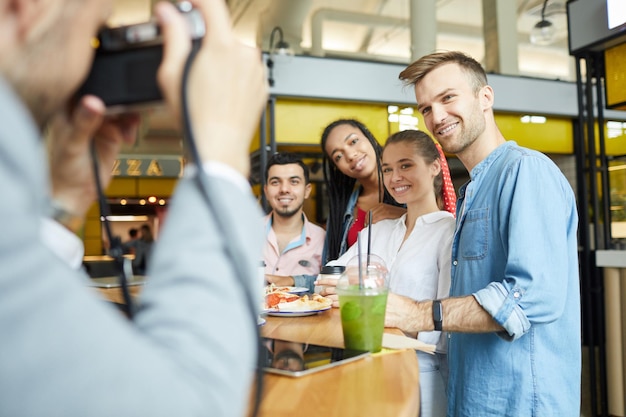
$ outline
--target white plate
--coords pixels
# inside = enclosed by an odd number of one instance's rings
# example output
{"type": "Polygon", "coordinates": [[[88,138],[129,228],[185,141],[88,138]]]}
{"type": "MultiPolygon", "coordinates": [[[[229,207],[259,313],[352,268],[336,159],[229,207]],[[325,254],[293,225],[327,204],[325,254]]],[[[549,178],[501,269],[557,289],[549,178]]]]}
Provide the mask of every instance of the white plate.
{"type": "Polygon", "coordinates": [[[304,293],[309,292],[309,289],[305,287],[288,287],[288,292],[292,294],[300,294],[304,293]]]}
{"type": "Polygon", "coordinates": [[[329,306],[321,309],[311,310],[287,311],[284,310],[276,311],[265,310],[265,313],[270,316],[283,317],[298,317],[309,316],[314,315],[320,312],[326,311],[332,308],[332,306],[329,306]]]}
{"type": "Polygon", "coordinates": [[[305,293],[309,291],[309,289],[305,287],[282,286],[281,286],[276,286],[276,288],[285,289],[286,292],[293,294],[300,294],[305,293]]]}
{"type": "Polygon", "coordinates": [[[266,324],[266,319],[261,317],[258,317],[258,318],[257,322],[258,326],[262,326],[266,324]]]}

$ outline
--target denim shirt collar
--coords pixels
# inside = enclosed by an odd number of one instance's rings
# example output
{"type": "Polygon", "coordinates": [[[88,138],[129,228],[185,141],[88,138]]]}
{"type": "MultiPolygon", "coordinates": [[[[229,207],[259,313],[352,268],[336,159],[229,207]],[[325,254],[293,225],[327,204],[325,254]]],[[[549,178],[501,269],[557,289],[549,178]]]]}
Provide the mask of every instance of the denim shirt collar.
{"type": "Polygon", "coordinates": [[[340,251],[339,256],[340,256],[348,249],[347,240],[348,233],[353,221],[354,217],[354,211],[360,192],[362,188],[361,185],[357,184],[354,189],[350,197],[344,213],[343,220],[342,229],[342,239],[340,247],[340,251]]]}
{"type": "Polygon", "coordinates": [[[473,168],[469,174],[472,181],[477,180],[481,173],[489,168],[500,155],[502,155],[509,147],[517,145],[514,141],[508,141],[503,144],[499,146],[495,149],[484,159],[480,162],[473,168]]]}
{"type": "Polygon", "coordinates": [[[352,192],[345,210],[343,220],[344,218],[344,223],[350,216],[350,219],[353,215],[356,204],[362,187],[361,186],[357,184],[352,192]]]}
{"type": "Polygon", "coordinates": [[[470,176],[470,180],[463,184],[459,189],[459,196],[457,200],[457,226],[461,223],[462,218],[465,211],[471,203],[471,202],[466,201],[466,193],[471,183],[471,188],[479,187],[483,179],[482,174],[490,168],[500,156],[504,154],[508,149],[518,145],[513,141],[507,141],[495,149],[484,159],[473,168],[469,174],[470,176]]]}

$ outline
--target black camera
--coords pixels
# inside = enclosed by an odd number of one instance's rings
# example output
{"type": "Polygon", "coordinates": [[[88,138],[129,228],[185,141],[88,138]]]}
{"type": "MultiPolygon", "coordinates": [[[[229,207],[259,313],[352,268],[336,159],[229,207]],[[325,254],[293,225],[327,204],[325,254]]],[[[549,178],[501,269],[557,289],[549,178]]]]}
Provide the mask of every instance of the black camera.
{"type": "MultiPolygon", "coordinates": [[[[162,102],[162,96],[156,80],[157,71],[163,57],[163,43],[160,29],[155,20],[143,23],[104,29],[98,33],[98,45],[90,72],[85,82],[78,91],[78,97],[88,94],[96,95],[103,100],[109,113],[116,113],[152,107],[162,102]]],[[[193,41],[193,49],[199,47],[206,30],[203,18],[199,11],[191,7],[189,1],[176,5],[188,22],[193,41]]]]}

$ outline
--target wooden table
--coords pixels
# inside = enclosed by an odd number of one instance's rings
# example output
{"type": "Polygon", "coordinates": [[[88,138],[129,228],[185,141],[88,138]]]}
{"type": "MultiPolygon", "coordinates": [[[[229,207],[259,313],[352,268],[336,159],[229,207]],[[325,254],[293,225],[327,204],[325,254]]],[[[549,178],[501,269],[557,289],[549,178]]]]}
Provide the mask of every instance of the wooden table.
{"type": "MultiPolygon", "coordinates": [[[[124,305],[125,301],[123,297],[122,291],[120,287],[108,288],[100,288],[94,287],[103,297],[105,300],[110,301],[114,303],[124,305]]],[[[137,297],[140,293],[143,286],[140,285],[128,286],[131,297],[137,297]]]]}
{"type": "MultiPolygon", "coordinates": [[[[301,417],[391,416],[398,417],[414,417],[418,416],[419,400],[419,378],[417,358],[414,350],[400,350],[375,354],[370,357],[307,376],[296,378],[270,374],[265,374],[264,391],[259,416],[264,417],[296,416],[301,417]]],[[[338,308],[317,315],[305,317],[266,317],[267,322],[262,328],[262,336],[291,341],[337,347],[343,347],[343,339],[338,308]]],[[[398,329],[386,329],[386,331],[399,334],[398,329]]]]}

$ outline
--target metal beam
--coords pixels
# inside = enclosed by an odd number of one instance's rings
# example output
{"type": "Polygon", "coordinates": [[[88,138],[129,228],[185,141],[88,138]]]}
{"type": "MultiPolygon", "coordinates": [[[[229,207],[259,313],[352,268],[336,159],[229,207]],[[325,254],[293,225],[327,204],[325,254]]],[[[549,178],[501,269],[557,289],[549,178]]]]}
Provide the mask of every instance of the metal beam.
{"type": "MultiPolygon", "coordinates": [[[[296,56],[286,60],[275,62],[274,70],[275,86],[271,88],[271,94],[277,97],[288,97],[312,99],[343,100],[365,102],[415,105],[415,100],[412,88],[403,86],[397,76],[405,68],[406,64],[396,64],[303,56],[296,56]]],[[[494,107],[495,111],[539,114],[577,118],[578,113],[576,83],[535,78],[488,74],[488,80],[496,92],[496,98],[494,107]]],[[[603,113],[607,120],[626,121],[626,112],[607,110],[603,113]]]]}

